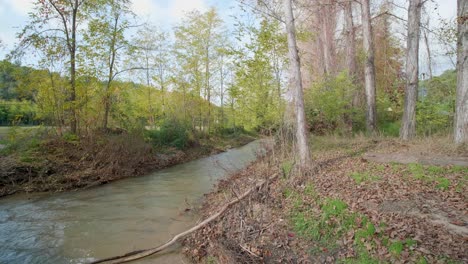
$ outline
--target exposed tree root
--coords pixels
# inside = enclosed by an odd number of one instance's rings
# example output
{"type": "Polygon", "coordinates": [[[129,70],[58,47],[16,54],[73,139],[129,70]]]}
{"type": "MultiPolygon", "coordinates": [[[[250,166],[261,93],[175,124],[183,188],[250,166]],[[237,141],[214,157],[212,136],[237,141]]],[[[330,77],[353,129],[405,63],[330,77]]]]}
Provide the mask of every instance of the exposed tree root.
{"type": "Polygon", "coordinates": [[[167,242],[157,247],[130,252],[120,256],[116,256],[112,257],[91,262],[90,264],[103,263],[123,263],[132,261],[140,259],[154,254],[162,251],[172,245],[180,239],[200,229],[213,221],[219,217],[232,206],[242,200],[256,190],[258,190],[266,184],[274,180],[278,177],[278,174],[274,174],[274,175],[265,180],[258,183],[252,188],[245,192],[237,198],[223,206],[219,211],[203,221],[197,225],[183,232],[176,235],[171,239],[167,242]]]}

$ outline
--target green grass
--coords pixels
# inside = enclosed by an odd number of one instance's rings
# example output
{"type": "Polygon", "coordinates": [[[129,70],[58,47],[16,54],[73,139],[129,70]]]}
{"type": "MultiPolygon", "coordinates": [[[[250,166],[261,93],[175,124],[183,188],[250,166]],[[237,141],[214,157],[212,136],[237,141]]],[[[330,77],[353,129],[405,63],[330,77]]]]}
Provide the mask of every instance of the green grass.
{"type": "Polygon", "coordinates": [[[436,188],[441,189],[445,191],[446,189],[447,191],[450,185],[450,183],[449,179],[442,177],[437,177],[436,179],[435,177],[435,181],[439,184],[436,185],[436,188]]]}
{"type": "Polygon", "coordinates": [[[281,167],[283,174],[283,175],[285,178],[289,177],[289,175],[293,167],[293,162],[291,161],[286,161],[282,163],[281,167]]]}
{"type": "Polygon", "coordinates": [[[362,173],[356,172],[353,173],[349,176],[354,179],[357,184],[360,184],[364,182],[369,182],[378,180],[381,178],[378,176],[372,175],[366,172],[362,173]]]}
{"type": "Polygon", "coordinates": [[[7,138],[8,135],[10,130],[10,127],[0,127],[0,139],[4,139],[7,138]]]}
{"type": "Polygon", "coordinates": [[[403,242],[398,240],[390,244],[389,248],[389,252],[396,256],[400,256],[402,251],[404,250],[404,246],[403,242]]]}
{"type": "Polygon", "coordinates": [[[372,257],[364,246],[363,241],[368,241],[372,239],[376,233],[376,229],[374,225],[366,216],[355,213],[349,211],[348,206],[344,201],[334,198],[320,198],[311,184],[307,185],[302,193],[287,190],[288,196],[292,198],[293,209],[290,212],[292,229],[299,235],[314,242],[317,245],[310,250],[311,254],[321,252],[323,248],[331,250],[339,246],[335,243],[352,229],[355,229],[355,235],[354,242],[357,247],[357,254],[355,258],[344,259],[339,262],[344,263],[378,263],[378,261],[372,257]],[[318,206],[320,210],[313,210],[308,203],[303,200],[313,200],[318,206]]]}
{"type": "MultiPolygon", "coordinates": [[[[450,173],[454,171],[460,172],[459,171],[463,172],[465,168],[460,168],[455,166],[450,169],[447,169],[443,167],[437,166],[429,166],[425,167],[420,164],[408,164],[407,167],[409,174],[415,179],[423,181],[430,184],[436,183],[435,188],[445,191],[449,189],[451,183],[450,180],[445,177],[443,177],[445,173],[450,173]]],[[[464,186],[459,184],[456,186],[461,189],[464,186]]]]}
{"type": "Polygon", "coordinates": [[[376,227],[368,217],[362,214],[351,212],[345,202],[339,199],[333,198],[321,198],[312,184],[307,184],[303,191],[297,191],[290,189],[284,190],[285,196],[289,197],[293,206],[289,213],[291,227],[298,235],[313,242],[314,246],[310,250],[311,257],[322,253],[324,248],[330,251],[339,247],[336,241],[340,241],[350,230],[354,230],[354,248],[356,253],[354,257],[344,258],[337,261],[337,263],[355,264],[353,263],[376,264],[381,262],[373,255],[373,249],[377,246],[377,242],[380,241],[382,245],[386,246],[394,259],[399,259],[403,251],[409,250],[410,252],[416,246],[417,242],[410,238],[402,240],[391,240],[384,232],[380,231],[385,228],[386,224],[382,222],[376,227]]]}

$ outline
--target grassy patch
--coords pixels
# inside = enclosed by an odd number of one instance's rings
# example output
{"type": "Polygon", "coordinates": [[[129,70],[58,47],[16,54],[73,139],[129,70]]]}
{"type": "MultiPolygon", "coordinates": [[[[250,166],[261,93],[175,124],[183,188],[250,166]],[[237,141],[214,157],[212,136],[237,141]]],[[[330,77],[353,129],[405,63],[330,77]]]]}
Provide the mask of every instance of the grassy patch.
{"type": "MultiPolygon", "coordinates": [[[[407,167],[409,174],[415,179],[423,181],[430,184],[435,184],[436,182],[435,188],[445,191],[449,189],[451,183],[449,179],[443,176],[447,173],[451,173],[454,169],[458,171],[464,171],[460,168],[456,167],[452,167],[452,169],[447,169],[443,167],[437,166],[424,166],[420,164],[408,164],[407,167]]],[[[458,186],[461,184],[459,183],[456,185],[458,186]]],[[[460,189],[464,186],[461,185],[460,189]]]]}
{"type": "Polygon", "coordinates": [[[369,173],[365,172],[363,173],[355,172],[351,174],[350,177],[354,179],[357,184],[360,184],[364,182],[369,182],[378,180],[381,178],[378,176],[372,175],[369,173]]]}
{"type": "Polygon", "coordinates": [[[437,183],[436,188],[444,190],[447,190],[449,188],[450,184],[450,183],[449,179],[442,177],[438,177],[434,179],[437,183]]]}
{"type": "Polygon", "coordinates": [[[287,178],[288,176],[289,178],[289,175],[293,167],[293,162],[291,161],[286,161],[282,163],[281,168],[281,169],[283,173],[283,177],[287,178]]]}
{"type": "Polygon", "coordinates": [[[364,243],[369,242],[374,236],[376,232],[375,226],[366,216],[349,211],[348,206],[344,201],[334,198],[320,198],[316,192],[312,185],[307,185],[302,193],[288,191],[289,195],[292,199],[293,208],[290,212],[291,218],[291,224],[294,230],[298,234],[312,241],[317,245],[310,250],[313,255],[322,251],[323,249],[332,250],[338,247],[337,242],[342,238],[351,230],[355,229],[354,243],[357,248],[357,254],[355,258],[341,260],[342,263],[379,263],[373,258],[364,245],[364,243]],[[303,200],[310,200],[314,201],[315,206],[311,207],[309,203],[303,200]]]}

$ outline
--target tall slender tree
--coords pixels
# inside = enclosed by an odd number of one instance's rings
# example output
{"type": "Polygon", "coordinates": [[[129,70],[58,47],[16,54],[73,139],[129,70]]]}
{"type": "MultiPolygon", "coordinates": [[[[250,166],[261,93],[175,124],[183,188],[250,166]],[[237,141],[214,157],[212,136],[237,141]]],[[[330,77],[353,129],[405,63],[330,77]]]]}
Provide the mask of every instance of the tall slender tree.
{"type": "Polygon", "coordinates": [[[307,131],[305,115],[303,94],[302,79],[300,67],[300,59],[296,39],[296,33],[293,10],[292,7],[292,0],[284,0],[283,6],[285,14],[286,29],[287,35],[290,66],[290,83],[294,86],[295,94],[294,102],[295,100],[296,130],[296,137],[299,160],[298,164],[302,170],[311,165],[311,158],[307,138],[307,131]]]}
{"type": "Polygon", "coordinates": [[[418,93],[419,71],[419,50],[420,30],[421,10],[422,6],[425,1],[419,0],[410,0],[408,12],[408,31],[407,42],[406,65],[406,73],[407,77],[404,107],[401,129],[400,130],[400,138],[403,140],[410,140],[416,135],[416,105],[418,93]]]}
{"type": "Polygon", "coordinates": [[[97,77],[105,80],[105,84],[102,96],[104,110],[102,122],[102,128],[107,130],[110,115],[114,90],[113,82],[118,75],[128,70],[123,68],[123,57],[130,46],[125,36],[125,31],[131,27],[129,17],[133,15],[130,9],[130,0],[103,0],[100,7],[95,9],[92,13],[93,17],[88,24],[88,31],[83,35],[88,44],[87,49],[88,60],[95,60],[93,67],[96,69],[97,77]]]}
{"type": "Polygon", "coordinates": [[[457,31],[458,35],[457,42],[457,83],[456,104],[456,108],[454,130],[454,139],[457,144],[468,143],[468,0],[457,0],[457,16],[458,26],[457,31]]]}
{"type": "Polygon", "coordinates": [[[85,22],[86,13],[88,0],[38,0],[34,2],[34,10],[30,14],[30,22],[19,35],[22,47],[26,47],[30,44],[36,47],[42,46],[48,49],[49,46],[54,45],[62,47],[67,51],[68,61],[69,80],[70,88],[68,98],[68,108],[70,115],[70,129],[72,133],[77,133],[77,126],[79,107],[77,100],[77,87],[76,83],[77,75],[77,60],[79,32],[78,27],[85,22]]]}
{"type": "Polygon", "coordinates": [[[362,0],[361,5],[363,36],[363,43],[365,55],[365,69],[364,73],[365,83],[366,105],[367,105],[366,112],[366,128],[369,133],[374,133],[376,129],[376,86],[375,75],[374,52],[374,45],[372,33],[372,28],[370,12],[370,7],[369,0],[362,0]]]}

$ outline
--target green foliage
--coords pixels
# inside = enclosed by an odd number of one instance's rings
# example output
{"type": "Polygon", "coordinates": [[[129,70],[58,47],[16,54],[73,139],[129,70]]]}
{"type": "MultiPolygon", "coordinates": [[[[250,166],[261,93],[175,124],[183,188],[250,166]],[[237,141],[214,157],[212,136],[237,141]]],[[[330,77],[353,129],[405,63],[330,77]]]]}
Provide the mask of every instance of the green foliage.
{"type": "MultiPolygon", "coordinates": [[[[446,169],[442,167],[438,166],[428,166],[424,167],[423,165],[419,164],[409,164],[408,169],[409,173],[416,179],[421,180],[428,183],[437,183],[435,187],[442,190],[447,191],[451,183],[450,180],[444,177],[443,176],[446,171],[446,169]]],[[[452,171],[454,168],[452,166],[452,171]]],[[[457,170],[458,168],[454,169],[457,170]]]]}
{"type": "Polygon", "coordinates": [[[352,96],[357,88],[353,83],[346,72],[342,72],[335,77],[329,77],[319,82],[314,83],[310,89],[305,90],[305,105],[307,120],[310,125],[313,132],[319,134],[323,134],[336,131],[336,130],[345,128],[345,115],[355,123],[362,122],[362,110],[357,108],[351,108],[350,104],[352,96]]]}
{"type": "Polygon", "coordinates": [[[75,142],[79,141],[79,137],[75,134],[68,132],[67,132],[62,135],[64,136],[62,136],[65,141],[70,142],[75,142]]]}
{"type": "Polygon", "coordinates": [[[293,167],[293,162],[289,161],[286,161],[282,163],[281,167],[283,174],[283,175],[285,178],[289,177],[289,175],[293,167]]]}
{"type": "Polygon", "coordinates": [[[397,137],[399,136],[400,126],[401,125],[399,120],[395,121],[392,121],[382,122],[381,126],[380,124],[379,127],[379,131],[385,136],[397,137]]]}
{"type": "Polygon", "coordinates": [[[190,134],[187,128],[184,124],[174,120],[172,121],[163,121],[157,129],[149,130],[145,132],[145,138],[155,146],[158,147],[174,147],[180,149],[185,149],[190,145],[191,141],[190,134]]]}
{"type": "Polygon", "coordinates": [[[7,139],[2,140],[6,147],[0,150],[1,153],[6,154],[19,153],[19,160],[23,162],[32,162],[36,161],[36,157],[35,153],[39,150],[44,137],[47,133],[46,129],[39,127],[32,127],[28,128],[18,127],[15,126],[10,128],[7,139]]]}
{"type": "Polygon", "coordinates": [[[397,240],[390,244],[389,248],[389,252],[395,255],[396,256],[400,256],[402,251],[403,251],[404,247],[404,245],[402,241],[397,240]]]}
{"type": "Polygon", "coordinates": [[[375,227],[368,221],[366,217],[349,212],[347,204],[343,200],[330,198],[321,199],[314,190],[314,185],[307,185],[302,194],[297,193],[289,190],[287,195],[293,199],[294,207],[290,214],[293,228],[297,233],[306,237],[312,240],[319,245],[323,247],[332,248],[336,246],[335,242],[348,231],[353,228],[357,229],[356,233],[359,239],[372,236],[375,232],[375,227]],[[318,203],[321,210],[317,213],[306,206],[302,199],[311,199],[318,203]],[[362,229],[359,224],[361,222],[362,229]]]}
{"type": "Polygon", "coordinates": [[[441,75],[428,80],[420,82],[420,99],[417,105],[417,113],[416,117],[418,133],[426,136],[447,131],[451,129],[453,121],[455,103],[456,85],[456,72],[453,70],[448,70],[441,75]]]}
{"type": "Polygon", "coordinates": [[[366,182],[378,180],[381,178],[377,176],[374,176],[366,172],[363,173],[355,172],[350,175],[352,179],[354,179],[357,184],[362,184],[360,183],[366,182]]]}
{"type": "Polygon", "coordinates": [[[442,177],[437,177],[436,179],[435,177],[435,181],[439,184],[436,185],[436,188],[444,190],[447,190],[449,188],[450,184],[450,183],[449,179],[442,177]]]}

